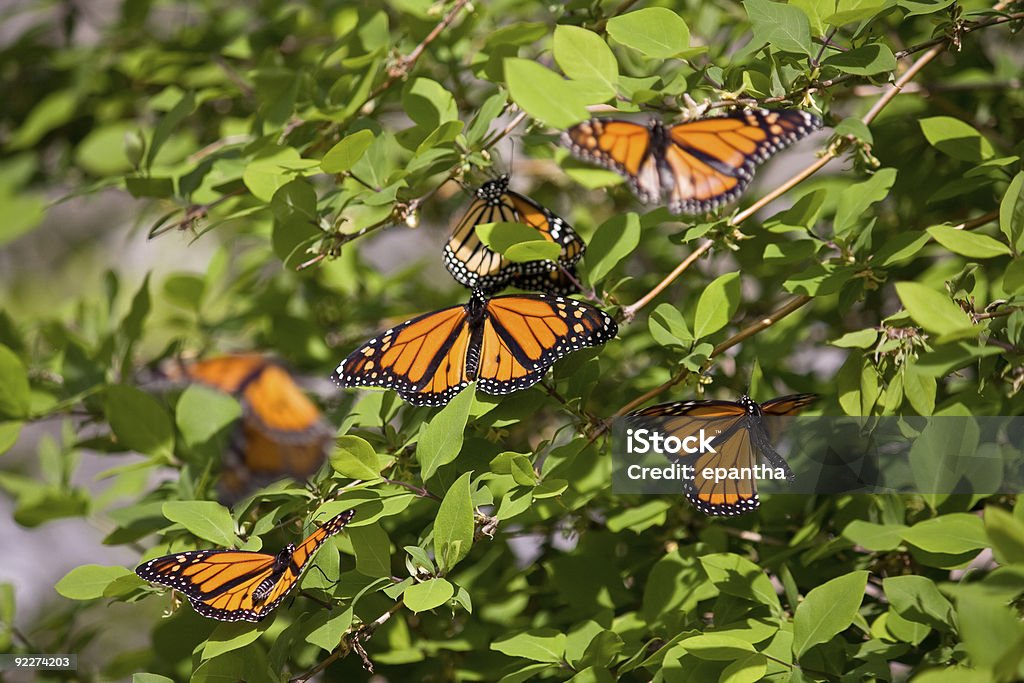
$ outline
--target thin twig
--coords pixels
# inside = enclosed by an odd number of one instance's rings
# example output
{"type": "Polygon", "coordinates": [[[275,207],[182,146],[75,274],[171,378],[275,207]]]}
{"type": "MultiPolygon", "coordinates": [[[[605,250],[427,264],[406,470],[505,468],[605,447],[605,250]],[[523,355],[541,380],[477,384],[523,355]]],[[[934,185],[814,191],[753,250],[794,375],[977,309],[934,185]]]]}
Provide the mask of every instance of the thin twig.
{"type": "Polygon", "coordinates": [[[389,89],[397,81],[405,77],[418,60],[425,50],[446,28],[452,24],[458,14],[470,0],[457,0],[453,6],[423,40],[407,55],[397,60],[395,64],[388,69],[387,77],[365,97],[364,104],[372,101],[389,89]]]}
{"type": "Polygon", "coordinates": [[[780,320],[813,300],[813,297],[806,295],[797,295],[771,314],[750,325],[715,347],[709,357],[717,356],[748,338],[773,325],[780,320]]]}
{"type": "Polygon", "coordinates": [[[358,628],[340,643],[338,647],[326,658],[310,670],[291,679],[289,683],[303,683],[322,671],[335,661],[345,657],[352,651],[356,651],[360,656],[367,671],[373,673],[372,663],[362,647],[361,643],[367,641],[379,627],[385,623],[404,606],[404,599],[399,599],[395,604],[375,620],[358,628]]]}
{"type": "Polygon", "coordinates": [[[713,244],[710,240],[704,242],[695,249],[667,276],[643,297],[632,304],[622,309],[622,317],[627,322],[632,321],[638,311],[645,306],[686,270],[702,255],[712,248],[713,244]]]}

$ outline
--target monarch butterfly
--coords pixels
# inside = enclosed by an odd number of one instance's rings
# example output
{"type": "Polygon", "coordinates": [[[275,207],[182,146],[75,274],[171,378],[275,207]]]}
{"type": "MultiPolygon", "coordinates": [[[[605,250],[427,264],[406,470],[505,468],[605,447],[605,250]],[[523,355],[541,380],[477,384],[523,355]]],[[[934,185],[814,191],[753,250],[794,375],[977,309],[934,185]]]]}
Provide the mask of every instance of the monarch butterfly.
{"type": "Polygon", "coordinates": [[[502,176],[487,182],[477,189],[474,200],[449,237],[443,251],[445,265],[455,280],[472,289],[482,289],[492,294],[508,286],[557,294],[566,294],[579,291],[575,280],[575,265],[585,252],[585,244],[565,221],[531,199],[509,189],[509,175],[502,176]],[[517,263],[494,251],[482,243],[475,230],[478,224],[508,222],[525,224],[535,229],[540,238],[561,245],[561,253],[557,261],[539,260],[517,263]]]}
{"type": "Polygon", "coordinates": [[[783,458],[773,447],[762,416],[792,416],[818,400],[818,395],[805,393],[784,396],[759,404],[744,394],[737,402],[718,400],[696,400],[662,404],[630,413],[629,417],[662,418],[657,421],[659,431],[681,439],[702,429],[709,433],[718,433],[710,442],[713,450],[684,457],[681,464],[694,466],[694,479],[685,481],[684,492],[693,505],[704,514],[716,516],[733,516],[756,509],[760,505],[754,478],[728,479],[717,482],[702,475],[704,468],[754,468],[760,453],[773,467],[783,469],[789,479],[794,475],[783,458]]]}
{"type": "Polygon", "coordinates": [[[415,405],[437,406],[446,404],[473,380],[484,393],[501,395],[527,388],[538,382],[554,362],[574,351],[606,342],[617,334],[616,322],[600,309],[572,299],[543,294],[501,296],[490,298],[475,290],[468,304],[455,306],[419,316],[381,333],[354,351],[339,364],[332,376],[333,381],[340,387],[360,386],[383,387],[396,390],[403,399],[415,405]]]}
{"type": "Polygon", "coordinates": [[[822,126],[819,117],[801,111],[752,109],[667,126],[654,119],[646,125],[615,119],[591,119],[572,127],[562,134],[562,143],[578,158],[596,163],[624,176],[637,197],[645,203],[659,202],[664,193],[668,192],[668,207],[671,212],[693,214],[710,211],[737,198],[752,180],[755,168],[773,154],[822,126]]]}
{"type": "Polygon", "coordinates": [[[333,431],[324,423],[316,406],[304,395],[286,370],[273,360],[259,354],[234,354],[185,364],[182,369],[185,377],[233,395],[239,399],[243,412],[243,416],[233,436],[230,450],[226,454],[219,485],[222,501],[234,502],[256,489],[287,476],[303,480],[315,473],[324,462],[333,431]]]}
{"type": "Polygon", "coordinates": [[[170,587],[185,595],[199,614],[223,621],[260,621],[272,611],[296,585],[310,559],[328,538],[340,532],[354,518],[355,510],[348,510],[337,515],[318,528],[297,546],[289,544],[276,555],[238,550],[201,550],[182,552],[156,558],[136,567],[136,574],[147,581],[170,587]]]}

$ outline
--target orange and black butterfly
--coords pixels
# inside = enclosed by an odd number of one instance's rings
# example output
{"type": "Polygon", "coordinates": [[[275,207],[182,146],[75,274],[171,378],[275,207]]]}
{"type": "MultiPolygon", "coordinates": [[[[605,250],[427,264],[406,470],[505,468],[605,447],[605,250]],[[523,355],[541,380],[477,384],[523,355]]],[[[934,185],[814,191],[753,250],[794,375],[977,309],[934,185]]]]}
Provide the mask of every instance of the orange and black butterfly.
{"type": "Polygon", "coordinates": [[[136,574],[148,581],[173,588],[186,596],[199,614],[223,621],[260,621],[275,608],[295,586],[311,558],[325,541],[342,530],[353,518],[355,510],[348,510],[336,516],[317,529],[297,546],[289,544],[276,555],[238,550],[201,550],[181,552],[156,558],[136,567],[136,574]]]}
{"type": "Polygon", "coordinates": [[[624,120],[595,118],[569,128],[562,136],[562,143],[578,158],[596,163],[625,177],[636,196],[645,203],[659,203],[667,193],[669,211],[692,214],[708,212],[739,197],[752,179],[755,168],[773,154],[821,127],[822,123],[818,117],[802,111],[750,109],[667,126],[655,119],[644,125],[624,120]]]}
{"type": "Polygon", "coordinates": [[[656,418],[657,429],[666,435],[681,439],[696,434],[702,429],[707,433],[715,434],[710,443],[714,451],[679,457],[679,464],[694,466],[694,478],[684,483],[686,497],[704,514],[716,516],[732,516],[755,510],[760,504],[754,478],[728,479],[718,482],[701,476],[704,468],[754,468],[760,455],[773,467],[782,469],[790,480],[794,475],[785,460],[773,447],[763,417],[796,415],[819,398],[816,394],[796,394],[780,397],[760,404],[743,395],[738,402],[719,400],[695,400],[662,404],[630,413],[629,417],[656,418]]]}
{"type": "Polygon", "coordinates": [[[509,286],[527,290],[536,290],[554,294],[569,294],[579,290],[575,277],[575,265],[584,254],[585,245],[567,222],[533,200],[509,189],[509,177],[505,175],[485,183],[476,191],[474,200],[462,218],[455,226],[443,250],[444,264],[455,279],[467,287],[493,293],[509,286]],[[557,261],[539,260],[524,262],[512,262],[503,255],[490,249],[479,238],[476,231],[478,225],[498,222],[519,223],[535,228],[540,238],[557,244],[562,248],[557,261]]]}
{"type": "Polygon", "coordinates": [[[325,461],[327,448],[334,433],[323,421],[319,410],[302,392],[285,369],[272,360],[259,354],[233,354],[185,364],[180,369],[186,378],[237,396],[244,414],[233,436],[230,450],[226,453],[219,486],[224,502],[234,502],[256,489],[285,477],[303,480],[314,474],[325,461]]]}
{"type": "Polygon", "coordinates": [[[547,294],[515,295],[488,298],[476,290],[468,303],[422,315],[381,333],[354,351],[338,365],[331,378],[341,387],[382,387],[396,390],[403,399],[415,405],[437,406],[446,404],[473,380],[484,393],[500,395],[527,388],[538,382],[554,362],[578,349],[603,344],[617,335],[617,325],[611,317],[596,307],[571,299],[547,294]]]}

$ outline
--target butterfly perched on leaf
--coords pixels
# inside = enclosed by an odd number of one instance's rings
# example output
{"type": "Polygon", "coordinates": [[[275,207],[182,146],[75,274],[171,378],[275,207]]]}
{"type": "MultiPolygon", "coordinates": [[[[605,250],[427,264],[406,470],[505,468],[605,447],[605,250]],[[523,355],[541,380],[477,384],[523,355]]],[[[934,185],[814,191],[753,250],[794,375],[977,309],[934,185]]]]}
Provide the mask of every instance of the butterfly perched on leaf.
{"type": "Polygon", "coordinates": [[[504,175],[481,185],[475,193],[475,198],[463,216],[455,226],[443,249],[443,256],[446,267],[456,280],[467,287],[493,293],[509,286],[555,294],[567,294],[579,291],[575,278],[575,265],[584,254],[585,245],[567,222],[533,200],[509,189],[509,177],[504,175]],[[558,260],[534,260],[523,262],[514,262],[485,245],[477,234],[476,226],[489,223],[518,223],[531,227],[536,233],[536,239],[560,245],[558,260]]]}
{"type": "Polygon", "coordinates": [[[596,307],[568,298],[544,294],[512,295],[489,298],[475,290],[468,304],[455,306],[419,316],[381,333],[355,350],[337,366],[331,378],[341,387],[381,387],[396,390],[403,399],[415,405],[441,406],[446,404],[472,381],[484,393],[501,395],[527,388],[538,382],[554,362],[576,350],[602,344],[616,336],[618,327],[611,317],[596,307]]]}
{"type": "Polygon", "coordinates": [[[755,510],[760,504],[754,478],[716,480],[702,476],[705,468],[754,468],[762,456],[772,467],[782,469],[788,479],[794,476],[785,459],[774,449],[764,417],[795,416],[818,399],[817,394],[786,395],[759,404],[744,395],[737,402],[721,400],[695,400],[662,404],[632,412],[628,417],[645,418],[644,423],[666,435],[681,439],[698,434],[702,428],[706,434],[715,435],[711,441],[712,451],[680,456],[677,463],[694,466],[694,479],[685,481],[684,492],[693,505],[704,514],[715,516],[732,516],[755,510]]]}
{"type": "Polygon", "coordinates": [[[326,459],[326,451],[335,432],[322,419],[320,411],[295,383],[288,371],[271,359],[259,354],[233,354],[182,364],[180,371],[186,378],[235,396],[239,400],[243,415],[232,437],[231,446],[225,455],[219,485],[222,501],[231,503],[276,480],[287,477],[304,480],[316,473],[326,459]]]}
{"type": "Polygon", "coordinates": [[[260,621],[276,608],[297,583],[313,556],[325,541],[342,530],[354,518],[355,510],[348,510],[337,515],[318,528],[298,545],[289,544],[276,555],[238,550],[201,550],[181,552],[156,558],[137,566],[136,574],[148,581],[173,588],[186,596],[199,614],[223,621],[260,621]]]}
{"type": "Polygon", "coordinates": [[[821,120],[812,114],[796,110],[748,109],[671,125],[654,120],[645,125],[628,121],[608,118],[595,118],[573,126],[562,134],[562,143],[575,157],[598,164],[622,175],[638,198],[645,203],[661,203],[666,196],[668,209],[674,213],[696,214],[711,211],[738,198],[751,181],[756,167],[775,153],[822,126],[821,120]]]}

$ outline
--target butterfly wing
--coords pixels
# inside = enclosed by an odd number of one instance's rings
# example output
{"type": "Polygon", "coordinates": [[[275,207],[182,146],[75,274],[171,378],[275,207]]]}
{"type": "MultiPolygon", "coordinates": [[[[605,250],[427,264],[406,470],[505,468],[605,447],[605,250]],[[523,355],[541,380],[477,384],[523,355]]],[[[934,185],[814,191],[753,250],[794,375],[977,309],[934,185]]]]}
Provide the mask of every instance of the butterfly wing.
{"type": "Polygon", "coordinates": [[[445,405],[469,383],[466,364],[471,338],[467,307],[460,305],[416,317],[394,328],[385,331],[358,348],[339,364],[331,378],[340,387],[381,387],[396,390],[403,399],[415,405],[445,405]]]}
{"type": "Polygon", "coordinates": [[[251,600],[252,590],[272,574],[276,557],[267,554],[233,550],[196,550],[158,557],[137,567],[135,572],[145,580],[175,589],[189,598],[196,611],[205,616],[224,621],[258,621],[263,617],[251,600]]]}
{"type": "Polygon", "coordinates": [[[445,265],[454,278],[467,287],[493,292],[509,285],[525,288],[541,287],[546,291],[568,292],[576,290],[574,282],[560,273],[562,268],[571,268],[581,257],[585,249],[583,242],[565,221],[530,198],[508,189],[508,176],[504,176],[481,185],[476,194],[476,198],[452,232],[443,250],[445,265]],[[558,261],[539,260],[520,263],[510,261],[481,242],[476,232],[477,225],[494,222],[508,222],[525,224],[537,230],[540,238],[559,244],[563,248],[558,261]]]}
{"type": "Polygon", "coordinates": [[[704,514],[714,516],[728,516],[737,515],[758,508],[759,501],[753,479],[716,481],[702,476],[705,468],[753,467],[756,463],[756,454],[751,447],[751,436],[747,428],[748,412],[744,406],[736,402],[716,400],[693,400],[659,405],[633,412],[629,415],[656,419],[656,428],[666,435],[682,439],[698,435],[701,429],[713,436],[711,444],[715,452],[704,452],[680,458],[681,463],[694,467],[694,478],[684,482],[684,493],[694,506],[704,514]]]}
{"type": "Polygon", "coordinates": [[[199,614],[223,621],[260,621],[277,606],[296,584],[310,558],[329,537],[341,531],[355,514],[350,510],[338,515],[316,530],[297,547],[274,556],[263,553],[233,550],[201,550],[184,552],[158,557],[137,567],[136,572],[142,579],[178,590],[188,598],[199,614]]]}
{"type": "Polygon", "coordinates": [[[761,409],[766,415],[779,416],[788,416],[795,415],[814,403],[820,398],[817,394],[809,393],[804,393],[785,396],[769,400],[761,405],[761,409]]]}
{"type": "MultiPolygon", "coordinates": [[[[290,558],[283,570],[272,584],[264,586],[259,604],[254,610],[260,620],[275,608],[297,584],[311,559],[317,551],[329,538],[338,533],[351,521],[355,514],[355,510],[349,510],[339,514],[315,530],[292,551],[290,558]]],[[[258,590],[261,583],[252,583],[256,586],[258,590]]]]}
{"type": "Polygon", "coordinates": [[[260,354],[231,354],[188,363],[184,365],[184,373],[188,378],[228,393],[235,394],[239,392],[243,386],[261,373],[270,363],[269,359],[260,354]]]}
{"type": "Polygon", "coordinates": [[[700,512],[710,516],[734,516],[757,509],[760,503],[754,478],[726,479],[717,481],[712,477],[704,477],[705,470],[713,471],[719,468],[753,468],[757,463],[756,453],[751,445],[751,431],[740,426],[712,440],[712,447],[716,452],[699,453],[693,463],[695,475],[693,480],[687,480],[684,485],[685,495],[700,512]]]}
{"type": "Polygon", "coordinates": [[[812,114],[795,110],[757,110],[736,111],[723,116],[699,119],[666,128],[665,148],[661,150],[663,167],[672,178],[668,206],[673,213],[695,214],[710,211],[737,198],[751,182],[756,166],[766,160],[773,154],[821,127],[821,120],[812,114]]]}
{"type": "Polygon", "coordinates": [[[586,347],[600,345],[617,336],[617,326],[614,320],[601,310],[583,302],[557,296],[539,295],[494,297],[487,302],[476,377],[480,390],[490,394],[505,394],[529,387],[538,382],[550,366],[565,355],[586,347]]]}
{"type": "Polygon", "coordinates": [[[642,125],[625,120],[595,118],[573,126],[563,133],[561,141],[577,158],[598,164],[623,176],[636,196],[645,203],[661,201],[662,185],[659,167],[660,150],[658,141],[652,138],[652,125],[642,125]]]}

